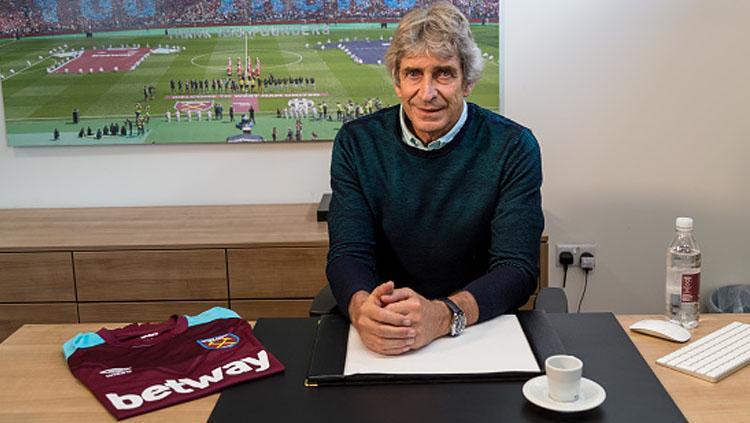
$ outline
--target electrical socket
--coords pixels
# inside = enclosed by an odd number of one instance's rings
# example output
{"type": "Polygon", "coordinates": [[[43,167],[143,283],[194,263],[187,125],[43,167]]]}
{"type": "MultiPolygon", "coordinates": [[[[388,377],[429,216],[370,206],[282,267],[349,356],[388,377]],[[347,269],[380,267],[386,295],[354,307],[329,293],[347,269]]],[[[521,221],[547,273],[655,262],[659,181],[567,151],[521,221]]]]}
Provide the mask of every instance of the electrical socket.
{"type": "Polygon", "coordinates": [[[597,245],[595,244],[556,244],[556,251],[555,262],[557,267],[563,267],[559,262],[559,257],[562,252],[570,252],[573,256],[573,263],[569,266],[574,267],[580,267],[580,258],[581,254],[586,252],[591,254],[592,256],[596,257],[597,245]]]}

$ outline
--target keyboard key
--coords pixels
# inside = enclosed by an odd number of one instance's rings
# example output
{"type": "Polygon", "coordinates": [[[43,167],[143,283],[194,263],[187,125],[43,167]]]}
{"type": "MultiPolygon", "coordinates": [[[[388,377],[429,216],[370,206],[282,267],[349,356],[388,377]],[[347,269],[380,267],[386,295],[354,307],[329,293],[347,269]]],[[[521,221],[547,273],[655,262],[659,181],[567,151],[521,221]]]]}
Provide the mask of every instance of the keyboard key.
{"type": "Polygon", "coordinates": [[[750,325],[738,322],[733,322],[655,361],[659,364],[712,382],[717,382],[732,373],[742,368],[750,362],[750,325]]]}

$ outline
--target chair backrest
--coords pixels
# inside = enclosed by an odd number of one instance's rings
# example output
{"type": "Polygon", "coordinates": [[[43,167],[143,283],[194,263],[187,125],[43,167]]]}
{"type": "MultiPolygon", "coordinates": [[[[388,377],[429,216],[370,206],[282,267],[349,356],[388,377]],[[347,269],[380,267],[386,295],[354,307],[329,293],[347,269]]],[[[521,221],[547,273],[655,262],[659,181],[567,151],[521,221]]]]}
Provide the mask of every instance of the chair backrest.
{"type": "Polygon", "coordinates": [[[563,288],[551,287],[546,288],[542,288],[538,291],[534,305],[534,310],[543,310],[552,313],[568,313],[568,304],[567,297],[563,288]]]}
{"type": "Polygon", "coordinates": [[[337,303],[329,285],[322,287],[314,299],[309,311],[309,315],[313,317],[337,312],[337,303]]]}

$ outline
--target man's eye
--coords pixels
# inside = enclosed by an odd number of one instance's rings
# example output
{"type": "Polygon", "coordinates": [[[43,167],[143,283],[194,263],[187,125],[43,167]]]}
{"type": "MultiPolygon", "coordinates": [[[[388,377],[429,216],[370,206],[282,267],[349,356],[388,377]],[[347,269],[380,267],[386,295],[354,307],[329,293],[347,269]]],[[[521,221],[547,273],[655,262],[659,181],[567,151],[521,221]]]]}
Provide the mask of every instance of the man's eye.
{"type": "Polygon", "coordinates": [[[443,70],[438,73],[438,78],[445,79],[453,78],[454,76],[453,72],[452,72],[448,70],[443,70]]]}
{"type": "Polygon", "coordinates": [[[421,74],[419,71],[415,70],[411,70],[406,72],[406,77],[409,78],[418,78],[421,74]]]}

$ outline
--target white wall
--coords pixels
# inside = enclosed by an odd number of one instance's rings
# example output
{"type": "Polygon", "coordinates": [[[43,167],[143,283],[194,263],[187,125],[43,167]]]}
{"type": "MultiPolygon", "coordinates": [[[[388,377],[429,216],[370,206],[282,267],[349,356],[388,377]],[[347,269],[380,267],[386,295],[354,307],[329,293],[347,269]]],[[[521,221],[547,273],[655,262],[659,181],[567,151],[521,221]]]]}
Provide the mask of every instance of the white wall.
{"type": "MultiPolygon", "coordinates": [[[[750,283],[749,227],[746,222],[750,205],[748,161],[750,157],[750,35],[750,2],[727,0],[665,0],[651,1],[611,0],[506,0],[506,114],[532,128],[542,144],[544,165],[543,201],[551,243],[592,242],[599,244],[598,266],[590,277],[584,309],[624,312],[661,312],[664,300],[665,250],[673,232],[674,218],[679,215],[693,216],[704,259],[702,281],[704,298],[712,288],[732,282],[750,283]]],[[[568,274],[568,297],[577,300],[583,277],[579,271],[568,274]]],[[[563,275],[551,256],[551,280],[559,284],[563,275]]]]}
{"type": "MultiPolygon", "coordinates": [[[[750,282],[750,255],[743,250],[750,231],[742,219],[750,208],[748,160],[750,156],[750,85],[750,26],[746,24],[750,3],[731,0],[659,0],[636,2],[629,0],[505,0],[506,115],[532,128],[542,144],[545,176],[543,199],[550,242],[596,242],[599,248],[597,269],[591,274],[584,310],[611,310],[617,312],[660,312],[663,306],[665,248],[671,237],[674,216],[695,216],[697,236],[704,252],[703,292],[732,281],[750,282]]],[[[330,145],[142,146],[24,149],[8,149],[3,125],[0,137],[0,207],[49,207],[306,202],[316,201],[328,187],[330,145]]],[[[572,302],[576,300],[583,280],[579,272],[569,272],[568,294],[572,302]]],[[[552,284],[560,283],[561,271],[550,262],[552,284]]]]}

